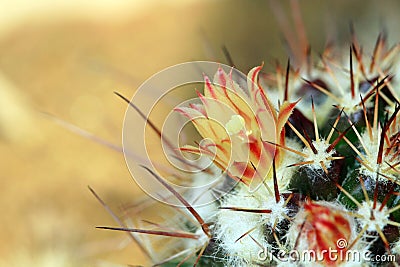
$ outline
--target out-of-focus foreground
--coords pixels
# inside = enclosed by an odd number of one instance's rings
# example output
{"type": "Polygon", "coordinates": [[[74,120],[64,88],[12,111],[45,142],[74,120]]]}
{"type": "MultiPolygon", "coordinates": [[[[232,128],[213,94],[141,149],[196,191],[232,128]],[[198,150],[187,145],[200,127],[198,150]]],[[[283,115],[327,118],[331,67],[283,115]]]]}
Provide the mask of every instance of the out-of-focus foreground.
{"type": "MultiPolygon", "coordinates": [[[[87,189],[90,184],[112,207],[132,200],[143,194],[131,179],[122,155],[62,128],[43,113],[48,113],[74,124],[116,144],[120,144],[121,127],[126,105],[112,93],[117,90],[129,97],[146,78],[165,67],[191,60],[213,60],[225,62],[220,46],[227,45],[238,69],[246,72],[251,67],[265,61],[267,69],[276,58],[285,60],[280,30],[267,1],[145,1],[100,1],[84,4],[79,1],[43,1],[35,2],[19,0],[11,2],[1,0],[0,47],[0,155],[1,182],[0,207],[2,215],[0,237],[0,266],[110,266],[114,264],[145,264],[146,260],[132,243],[125,246],[123,234],[96,230],[95,225],[116,225],[87,189]]],[[[350,1],[337,1],[327,4],[304,1],[301,6],[310,40],[318,52],[323,46],[328,32],[337,40],[349,37],[348,22],[353,21],[364,40],[375,40],[382,20],[391,35],[391,40],[396,41],[391,25],[397,24],[389,18],[394,18],[399,5],[393,0],[381,6],[378,2],[350,1]]],[[[282,4],[287,17],[291,17],[288,3],[282,4]]]]}

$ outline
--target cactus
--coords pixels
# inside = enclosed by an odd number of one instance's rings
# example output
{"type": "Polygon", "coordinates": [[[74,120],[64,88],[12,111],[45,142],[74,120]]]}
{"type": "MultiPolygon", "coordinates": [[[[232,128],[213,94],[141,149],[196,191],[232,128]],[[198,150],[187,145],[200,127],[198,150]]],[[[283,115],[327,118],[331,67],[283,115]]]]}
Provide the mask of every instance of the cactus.
{"type": "MultiPolygon", "coordinates": [[[[317,61],[312,61],[307,43],[299,43],[300,53],[294,53],[284,72],[279,64],[274,72],[264,73],[262,65],[251,69],[245,79],[239,80],[220,66],[213,79],[204,76],[204,92],[198,92],[197,101],[175,108],[175,112],[179,113],[193,124],[202,138],[211,143],[185,144],[180,147],[181,153],[205,156],[212,164],[187,177],[185,182],[194,185],[198,181],[221,177],[200,195],[210,200],[208,205],[196,206],[194,195],[178,190],[151,168],[143,167],[181,207],[166,206],[162,222],[144,225],[126,216],[117,220],[121,227],[99,227],[129,232],[155,264],[166,266],[371,266],[379,265],[396,266],[398,261],[393,257],[400,253],[400,132],[400,85],[397,81],[399,45],[389,47],[384,32],[378,36],[374,49],[369,54],[363,51],[353,32],[350,50],[337,48],[344,58],[335,58],[332,47],[327,48],[317,61]]],[[[163,138],[163,133],[148,120],[149,125],[163,138]]],[[[125,99],[136,110],[135,104],[125,99]]]]}

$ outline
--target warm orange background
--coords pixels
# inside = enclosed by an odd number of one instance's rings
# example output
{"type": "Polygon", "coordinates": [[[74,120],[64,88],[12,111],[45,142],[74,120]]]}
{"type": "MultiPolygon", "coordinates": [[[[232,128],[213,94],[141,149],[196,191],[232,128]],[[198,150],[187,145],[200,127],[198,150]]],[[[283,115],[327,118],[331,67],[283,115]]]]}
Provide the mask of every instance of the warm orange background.
{"type": "MultiPolygon", "coordinates": [[[[46,112],[76,125],[116,144],[121,142],[121,130],[125,104],[111,93],[116,90],[130,97],[141,82],[164,67],[191,60],[217,60],[226,63],[220,48],[223,44],[228,47],[238,68],[245,71],[264,60],[269,70],[275,58],[286,60],[282,46],[281,35],[267,1],[108,1],[104,0],[83,4],[79,1],[35,1],[24,0],[12,1],[0,0],[0,164],[1,176],[0,209],[1,213],[0,250],[0,266],[114,266],[111,264],[145,264],[145,260],[132,244],[121,250],[125,235],[93,229],[97,225],[116,225],[88,191],[87,185],[91,185],[112,207],[135,199],[142,194],[129,175],[122,155],[66,130],[41,113],[46,112]]],[[[387,25],[392,41],[396,41],[398,24],[395,20],[399,6],[395,1],[343,1],[319,1],[301,1],[308,34],[315,49],[322,49],[327,32],[336,32],[339,39],[348,38],[348,22],[352,19],[365,41],[374,40],[383,24],[387,25]]]]}

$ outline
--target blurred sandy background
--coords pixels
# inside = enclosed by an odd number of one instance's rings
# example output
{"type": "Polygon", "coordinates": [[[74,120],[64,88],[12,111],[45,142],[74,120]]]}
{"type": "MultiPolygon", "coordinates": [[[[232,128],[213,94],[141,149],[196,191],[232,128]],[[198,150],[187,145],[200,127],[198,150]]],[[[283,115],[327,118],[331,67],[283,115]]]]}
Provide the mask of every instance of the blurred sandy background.
{"type": "MultiPolygon", "coordinates": [[[[226,63],[220,48],[224,44],[230,51],[237,67],[243,71],[265,60],[267,67],[276,57],[285,61],[281,35],[267,1],[105,1],[35,1],[24,0],[12,1],[0,0],[0,7],[0,212],[0,266],[113,266],[112,264],[146,264],[146,260],[133,244],[123,248],[124,234],[93,229],[97,225],[116,225],[88,191],[87,185],[91,185],[113,208],[142,194],[130,177],[122,155],[68,131],[40,113],[45,112],[72,123],[116,144],[120,143],[125,104],[112,93],[116,90],[131,98],[134,91],[146,78],[165,67],[189,60],[217,60],[226,63]]],[[[400,5],[394,1],[341,1],[304,1],[301,6],[311,42],[316,50],[323,48],[327,32],[336,32],[338,40],[348,38],[348,24],[351,19],[367,41],[376,38],[379,28],[385,26],[392,35],[391,40],[395,41],[397,22],[395,18],[400,5]]],[[[287,9],[289,5],[286,1],[283,6],[287,9]]]]}

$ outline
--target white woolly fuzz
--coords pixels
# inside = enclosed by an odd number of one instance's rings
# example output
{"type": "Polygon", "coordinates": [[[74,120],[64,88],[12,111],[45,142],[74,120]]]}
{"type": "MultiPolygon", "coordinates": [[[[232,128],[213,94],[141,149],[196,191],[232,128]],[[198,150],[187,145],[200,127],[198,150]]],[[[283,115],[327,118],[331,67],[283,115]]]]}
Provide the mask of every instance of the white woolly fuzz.
{"type": "Polygon", "coordinates": [[[367,231],[372,231],[377,232],[376,227],[377,227],[381,230],[387,225],[388,221],[389,215],[387,212],[387,208],[385,205],[381,211],[379,209],[381,205],[381,203],[377,202],[376,205],[376,209],[373,209],[372,203],[365,201],[361,204],[362,206],[358,209],[357,213],[362,217],[358,218],[357,218],[361,226],[361,228],[364,228],[367,224],[368,226],[367,231]],[[373,215],[373,218],[370,217],[373,215]]]}
{"type": "Polygon", "coordinates": [[[218,217],[218,228],[217,237],[221,242],[221,246],[228,255],[228,262],[232,263],[235,262],[249,263],[257,260],[257,255],[261,248],[257,243],[252,240],[252,237],[265,247],[266,245],[264,238],[262,220],[261,216],[257,214],[252,214],[241,212],[225,211],[221,211],[218,217]],[[255,229],[248,235],[236,242],[236,240],[245,233],[255,227],[255,229]]]}
{"type": "MultiPolygon", "coordinates": [[[[263,216],[267,218],[266,224],[272,227],[275,223],[279,223],[285,218],[283,214],[287,214],[288,210],[288,209],[285,205],[284,207],[285,201],[282,197],[278,203],[277,204],[274,196],[270,196],[265,200],[263,201],[262,206],[263,208],[270,209],[272,213],[264,215],[263,216]]],[[[276,229],[277,232],[280,229],[276,229]]]]}
{"type": "Polygon", "coordinates": [[[216,230],[217,239],[219,240],[221,248],[229,255],[227,259],[229,266],[235,265],[238,266],[244,265],[249,266],[253,263],[258,261],[258,253],[263,248],[269,248],[270,246],[265,239],[265,235],[274,224],[282,221],[289,210],[284,205],[284,201],[283,197],[277,204],[274,195],[262,185],[256,192],[250,193],[248,187],[244,185],[239,185],[235,193],[226,197],[221,206],[224,207],[232,207],[254,209],[269,209],[272,213],[264,214],[259,214],[255,213],[221,209],[218,215],[216,230]],[[238,241],[239,237],[253,229],[253,230],[238,241]]]}
{"type": "Polygon", "coordinates": [[[310,168],[314,170],[322,169],[321,162],[327,167],[325,168],[330,168],[332,162],[331,158],[335,152],[333,148],[330,152],[326,152],[327,148],[331,145],[323,139],[318,140],[320,141],[313,141],[312,143],[316,150],[317,150],[317,154],[314,153],[310,148],[306,147],[301,151],[309,156],[304,159],[304,161],[312,161],[313,163],[306,165],[310,168]]]}

